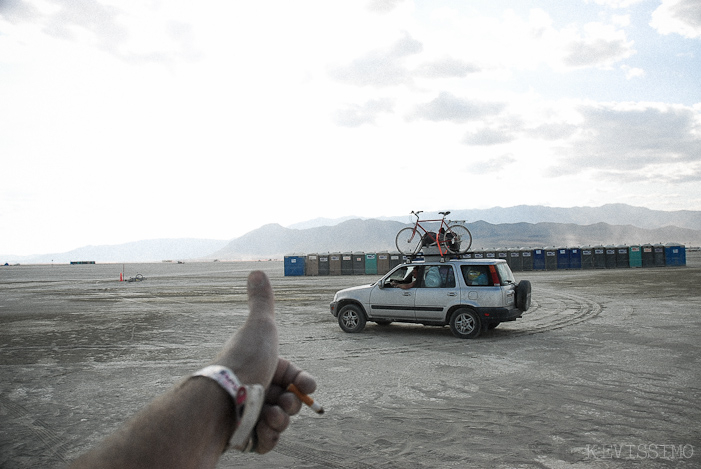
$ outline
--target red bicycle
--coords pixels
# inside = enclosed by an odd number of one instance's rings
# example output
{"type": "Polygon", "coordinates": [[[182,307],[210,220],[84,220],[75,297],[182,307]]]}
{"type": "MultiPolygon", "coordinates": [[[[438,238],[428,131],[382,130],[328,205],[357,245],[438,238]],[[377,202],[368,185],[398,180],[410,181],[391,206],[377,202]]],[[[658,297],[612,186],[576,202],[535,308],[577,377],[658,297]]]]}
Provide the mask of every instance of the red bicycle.
{"type": "Polygon", "coordinates": [[[413,227],[406,227],[399,231],[396,237],[395,243],[399,251],[403,254],[409,256],[413,256],[423,247],[437,245],[440,255],[443,256],[449,253],[454,254],[464,254],[470,249],[472,242],[472,236],[469,230],[462,224],[451,223],[446,217],[451,211],[439,212],[442,217],[441,219],[427,220],[420,220],[419,214],[423,211],[412,211],[411,213],[416,216],[416,221],[413,227]],[[427,230],[422,224],[440,222],[439,228],[437,232],[427,230]]]}

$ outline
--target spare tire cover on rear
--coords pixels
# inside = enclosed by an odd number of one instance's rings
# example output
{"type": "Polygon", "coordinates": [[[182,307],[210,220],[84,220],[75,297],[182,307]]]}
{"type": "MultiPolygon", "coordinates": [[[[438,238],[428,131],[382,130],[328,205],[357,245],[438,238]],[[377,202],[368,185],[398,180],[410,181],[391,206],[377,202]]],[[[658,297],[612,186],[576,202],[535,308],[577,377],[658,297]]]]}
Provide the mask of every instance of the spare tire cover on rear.
{"type": "Polygon", "coordinates": [[[529,280],[523,280],[519,282],[516,288],[515,295],[516,293],[516,307],[521,310],[525,312],[530,308],[531,300],[531,285],[529,280]]]}

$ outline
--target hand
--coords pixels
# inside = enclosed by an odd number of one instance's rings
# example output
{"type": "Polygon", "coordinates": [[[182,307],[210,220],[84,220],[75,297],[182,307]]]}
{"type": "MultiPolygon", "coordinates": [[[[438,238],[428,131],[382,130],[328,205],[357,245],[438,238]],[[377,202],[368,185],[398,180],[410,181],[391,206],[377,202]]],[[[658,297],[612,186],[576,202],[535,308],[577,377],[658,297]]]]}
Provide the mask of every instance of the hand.
{"type": "Polygon", "coordinates": [[[230,368],[243,384],[262,384],[266,389],[266,398],[256,429],[258,440],[256,451],[262,454],[272,450],[290,421],[290,416],[298,413],[302,405],[297,396],[285,390],[290,383],[294,383],[300,391],[309,394],[315,392],[316,384],[314,378],[287,360],[278,357],[278,338],[274,310],[274,301],[272,287],[265,273],[257,270],[249,275],[247,284],[249,312],[246,322],[228,342],[221,351],[214,363],[230,368]]]}

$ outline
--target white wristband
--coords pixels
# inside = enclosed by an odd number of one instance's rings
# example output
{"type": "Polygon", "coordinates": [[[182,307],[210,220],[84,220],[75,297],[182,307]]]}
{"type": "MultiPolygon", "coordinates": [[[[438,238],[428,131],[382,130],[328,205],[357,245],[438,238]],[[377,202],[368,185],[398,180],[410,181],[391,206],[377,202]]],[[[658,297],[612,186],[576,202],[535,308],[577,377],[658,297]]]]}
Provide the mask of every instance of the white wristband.
{"type": "Polygon", "coordinates": [[[242,385],[234,373],[226,367],[218,365],[210,365],[194,373],[191,377],[203,376],[215,381],[232,397],[236,411],[236,428],[229,442],[229,446],[242,451],[255,451],[257,439],[253,430],[258,420],[264,400],[265,388],[260,385],[242,385]]]}

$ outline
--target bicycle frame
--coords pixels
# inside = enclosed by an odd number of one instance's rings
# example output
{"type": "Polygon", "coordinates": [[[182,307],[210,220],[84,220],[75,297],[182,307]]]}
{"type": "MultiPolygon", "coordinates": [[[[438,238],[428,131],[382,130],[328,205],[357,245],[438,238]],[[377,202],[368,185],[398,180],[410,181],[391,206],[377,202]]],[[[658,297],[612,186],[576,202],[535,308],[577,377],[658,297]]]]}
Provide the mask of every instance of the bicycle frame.
{"type": "Polygon", "coordinates": [[[412,211],[411,213],[417,217],[410,240],[412,240],[416,234],[418,227],[424,232],[421,236],[423,240],[423,236],[429,233],[429,231],[421,225],[421,222],[428,223],[440,222],[439,230],[436,234],[436,238],[435,241],[438,247],[440,255],[443,257],[447,254],[447,249],[444,250],[443,246],[441,246],[440,234],[442,229],[444,233],[449,231],[447,222],[446,217],[450,212],[439,212],[443,217],[439,219],[420,220],[419,214],[423,212],[421,211],[416,212],[412,211]]]}

